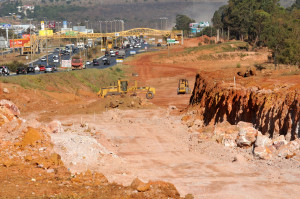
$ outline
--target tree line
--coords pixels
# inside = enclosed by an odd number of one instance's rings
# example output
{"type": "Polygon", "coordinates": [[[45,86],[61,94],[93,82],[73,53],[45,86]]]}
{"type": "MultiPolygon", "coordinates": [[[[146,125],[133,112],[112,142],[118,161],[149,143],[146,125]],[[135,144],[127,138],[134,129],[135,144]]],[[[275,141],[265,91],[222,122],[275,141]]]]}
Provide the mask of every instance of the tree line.
{"type": "Polygon", "coordinates": [[[231,39],[237,39],[247,41],[255,47],[260,46],[266,46],[272,50],[275,64],[278,63],[299,65],[300,61],[300,0],[297,0],[290,8],[284,8],[279,5],[278,0],[229,0],[228,4],[219,8],[214,14],[212,20],[214,28],[215,28],[223,34],[224,32],[231,39]]]}

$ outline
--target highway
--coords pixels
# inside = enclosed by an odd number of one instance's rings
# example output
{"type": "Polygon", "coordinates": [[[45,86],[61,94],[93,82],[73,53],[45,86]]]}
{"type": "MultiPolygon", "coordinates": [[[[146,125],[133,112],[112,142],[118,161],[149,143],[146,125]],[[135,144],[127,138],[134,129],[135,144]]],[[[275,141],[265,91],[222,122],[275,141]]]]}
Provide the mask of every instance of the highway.
{"type": "MultiPolygon", "coordinates": [[[[92,58],[88,61],[92,61],[93,59],[97,59],[99,63],[99,66],[93,66],[93,64],[89,65],[85,65],[87,69],[92,68],[103,69],[111,67],[117,64],[116,60],[117,58],[117,56],[113,57],[109,56],[103,56],[99,58],[92,58]],[[102,60],[104,57],[109,58],[110,62],[110,65],[104,65],[102,60]]],[[[130,51],[136,51],[136,55],[137,54],[145,52],[145,48],[147,45],[147,49],[149,52],[150,45],[141,44],[141,48],[135,48],[131,49],[127,48],[126,50],[125,59],[130,56],[132,56],[130,53],[130,51]]],[[[59,66],[60,64],[61,63],[56,63],[52,61],[54,55],[58,55],[59,53],[58,49],[48,55],[48,65],[54,65],[59,66]]],[[[47,62],[45,61],[41,61],[41,59],[38,60],[33,62],[33,66],[39,65],[43,65],[46,66],[47,64],[47,62]]],[[[44,74],[43,70],[42,72],[38,72],[25,74],[18,74],[20,75],[13,74],[9,76],[35,75],[44,74]]],[[[70,59],[70,55],[62,55],[61,58],[63,60],[68,60],[70,59]]],[[[54,71],[54,73],[59,72],[64,72],[62,71],[54,71]]],[[[81,52],[82,54],[83,56],[83,52],[81,52]]],[[[153,50],[155,49],[150,49],[153,50]]]]}

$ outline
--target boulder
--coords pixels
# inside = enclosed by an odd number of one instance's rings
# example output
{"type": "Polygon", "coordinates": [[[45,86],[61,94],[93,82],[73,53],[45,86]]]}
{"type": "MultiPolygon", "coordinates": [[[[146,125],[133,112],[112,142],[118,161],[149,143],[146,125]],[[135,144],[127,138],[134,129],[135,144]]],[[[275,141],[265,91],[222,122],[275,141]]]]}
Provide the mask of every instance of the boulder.
{"type": "Polygon", "coordinates": [[[8,89],[7,88],[3,88],[3,93],[9,94],[10,93],[8,89]]]}
{"type": "Polygon", "coordinates": [[[225,146],[230,147],[234,147],[236,146],[236,142],[235,141],[237,137],[238,131],[236,125],[231,125],[231,124],[227,122],[223,122],[216,125],[214,131],[214,136],[213,136],[215,140],[219,143],[221,143],[225,146]]]}
{"type": "Polygon", "coordinates": [[[276,150],[272,147],[274,146],[259,146],[255,148],[254,151],[254,156],[259,158],[261,159],[268,160],[272,158],[273,156],[273,151],[276,150]]]}
{"type": "Polygon", "coordinates": [[[258,136],[258,131],[254,128],[253,128],[252,124],[244,122],[239,122],[237,126],[238,126],[239,132],[236,140],[237,146],[242,147],[252,146],[252,145],[256,140],[257,134],[258,136]]]}
{"type": "Polygon", "coordinates": [[[2,110],[5,110],[4,107],[13,115],[17,117],[19,117],[20,113],[19,109],[18,108],[13,102],[3,99],[4,100],[0,100],[0,106],[2,110]]]}
{"type": "Polygon", "coordinates": [[[51,133],[60,133],[64,132],[63,128],[62,127],[61,122],[57,120],[55,120],[50,123],[48,125],[49,128],[51,133]]]}

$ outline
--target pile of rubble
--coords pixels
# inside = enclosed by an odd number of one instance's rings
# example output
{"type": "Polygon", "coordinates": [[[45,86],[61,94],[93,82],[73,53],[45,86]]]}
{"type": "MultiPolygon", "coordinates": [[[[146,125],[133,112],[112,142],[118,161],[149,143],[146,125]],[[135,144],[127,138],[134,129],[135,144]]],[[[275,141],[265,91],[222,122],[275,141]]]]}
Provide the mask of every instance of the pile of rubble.
{"type": "MultiPolygon", "coordinates": [[[[254,128],[252,124],[240,121],[237,125],[232,125],[228,122],[224,122],[216,124],[210,132],[200,132],[199,138],[210,139],[214,140],[217,142],[222,144],[227,147],[231,147],[233,148],[237,147],[245,149],[251,149],[254,156],[258,158],[268,160],[277,157],[285,158],[287,159],[292,158],[298,154],[300,155],[300,139],[296,139],[291,141],[287,141],[283,135],[277,136],[272,139],[268,136],[261,133],[261,132],[254,128]]],[[[197,131],[203,127],[203,122],[200,120],[193,120],[187,116],[183,116],[182,120],[191,130],[189,131],[197,131]]]]}
{"type": "Polygon", "coordinates": [[[263,159],[271,159],[276,156],[284,158],[291,158],[300,152],[300,140],[298,139],[289,142],[284,139],[286,138],[282,135],[272,139],[265,135],[264,135],[259,131],[255,129],[251,123],[240,122],[236,125],[231,125],[226,122],[215,125],[213,134],[213,138],[218,142],[223,144],[224,146],[246,148],[253,147],[253,152],[254,156],[263,159]]]}

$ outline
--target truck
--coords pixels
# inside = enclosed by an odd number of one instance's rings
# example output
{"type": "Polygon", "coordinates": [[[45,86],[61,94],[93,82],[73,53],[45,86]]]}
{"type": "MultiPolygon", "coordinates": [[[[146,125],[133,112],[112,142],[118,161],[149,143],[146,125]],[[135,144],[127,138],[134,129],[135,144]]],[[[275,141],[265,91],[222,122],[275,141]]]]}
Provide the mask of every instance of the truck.
{"type": "Polygon", "coordinates": [[[119,50],[118,58],[119,57],[124,59],[125,58],[126,50],[124,49],[123,49],[119,50]]]}
{"type": "Polygon", "coordinates": [[[88,39],[87,44],[90,48],[91,47],[93,46],[93,39],[88,39]]]}
{"type": "Polygon", "coordinates": [[[84,48],[84,43],[82,42],[77,42],[77,47],[80,49],[84,48]]]}
{"type": "Polygon", "coordinates": [[[78,57],[73,57],[71,62],[72,70],[78,70],[76,69],[82,70],[83,68],[83,60],[78,57]]]}

